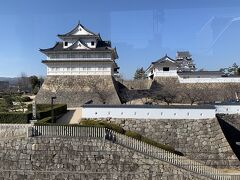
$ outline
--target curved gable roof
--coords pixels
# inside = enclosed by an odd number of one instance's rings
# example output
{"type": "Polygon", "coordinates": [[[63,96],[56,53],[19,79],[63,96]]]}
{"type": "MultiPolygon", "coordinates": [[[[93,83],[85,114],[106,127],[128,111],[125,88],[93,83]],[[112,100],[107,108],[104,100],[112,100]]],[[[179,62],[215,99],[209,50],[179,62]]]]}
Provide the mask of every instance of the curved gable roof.
{"type": "Polygon", "coordinates": [[[64,34],[58,34],[59,37],[70,36],[74,35],[75,31],[76,32],[81,28],[85,30],[85,31],[89,33],[88,35],[99,36],[99,35],[91,31],[78,22],[78,24],[70,31],[64,34]]]}
{"type": "Polygon", "coordinates": [[[176,63],[174,59],[170,58],[167,54],[165,56],[154,62],[151,63],[153,64],[162,63],[168,61],[172,63],[176,63]]]}

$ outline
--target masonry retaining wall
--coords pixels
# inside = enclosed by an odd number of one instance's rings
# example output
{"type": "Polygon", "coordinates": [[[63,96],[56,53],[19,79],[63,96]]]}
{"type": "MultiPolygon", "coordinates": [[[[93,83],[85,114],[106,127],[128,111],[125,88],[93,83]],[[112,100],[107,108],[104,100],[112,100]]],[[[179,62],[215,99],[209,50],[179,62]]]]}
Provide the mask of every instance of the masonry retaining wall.
{"type": "Polygon", "coordinates": [[[27,128],[33,125],[29,124],[0,124],[0,138],[5,138],[14,137],[25,136],[26,138],[27,134],[27,128]]]}
{"type": "Polygon", "coordinates": [[[61,103],[66,104],[70,107],[79,107],[83,104],[87,102],[91,101],[95,104],[121,104],[119,97],[115,88],[113,77],[105,75],[99,76],[81,76],[68,75],[64,76],[47,76],[45,79],[43,84],[36,97],[37,103],[50,103],[52,95],[57,97],[55,101],[57,103],[61,103]]]}
{"type": "Polygon", "coordinates": [[[169,164],[115,144],[102,140],[93,139],[67,138],[57,138],[39,137],[37,138],[33,138],[3,141],[0,141],[0,178],[9,179],[79,179],[83,180],[104,179],[104,180],[111,179],[140,179],[142,180],[153,179],[175,180],[182,179],[190,180],[195,179],[210,179],[185,170],[176,166],[169,164]]]}
{"type": "Polygon", "coordinates": [[[146,119],[108,119],[108,121],[116,123],[122,126],[125,130],[129,130],[137,132],[147,137],[163,144],[168,144],[192,159],[194,159],[207,165],[222,167],[239,167],[240,163],[238,159],[232,150],[222,131],[217,119],[213,117],[213,119],[186,120],[180,120],[146,119]]]}

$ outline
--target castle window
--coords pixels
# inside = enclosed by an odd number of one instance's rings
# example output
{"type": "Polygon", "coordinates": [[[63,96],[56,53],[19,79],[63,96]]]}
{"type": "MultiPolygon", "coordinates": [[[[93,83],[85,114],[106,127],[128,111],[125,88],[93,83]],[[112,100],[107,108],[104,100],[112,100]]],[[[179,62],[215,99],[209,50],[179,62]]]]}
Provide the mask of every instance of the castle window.
{"type": "Polygon", "coordinates": [[[66,45],[64,46],[68,46],[68,42],[63,43],[66,45]]]}
{"type": "Polygon", "coordinates": [[[163,71],[169,71],[169,67],[163,67],[163,71]]]}
{"type": "Polygon", "coordinates": [[[94,46],[95,42],[93,41],[91,41],[91,46],[94,46]]]}

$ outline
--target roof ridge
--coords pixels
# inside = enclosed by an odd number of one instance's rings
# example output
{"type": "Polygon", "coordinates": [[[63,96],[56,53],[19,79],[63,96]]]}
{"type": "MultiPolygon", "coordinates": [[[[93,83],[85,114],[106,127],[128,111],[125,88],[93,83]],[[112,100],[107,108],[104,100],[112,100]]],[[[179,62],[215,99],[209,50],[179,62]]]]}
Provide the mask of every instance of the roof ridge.
{"type": "Polygon", "coordinates": [[[87,28],[81,24],[80,25],[80,20],[77,25],[71,30],[68,32],[64,34],[58,34],[58,36],[65,36],[70,35],[77,29],[79,28],[77,27],[81,27],[86,31],[91,34],[98,36],[99,35],[91,31],[87,28]]]}

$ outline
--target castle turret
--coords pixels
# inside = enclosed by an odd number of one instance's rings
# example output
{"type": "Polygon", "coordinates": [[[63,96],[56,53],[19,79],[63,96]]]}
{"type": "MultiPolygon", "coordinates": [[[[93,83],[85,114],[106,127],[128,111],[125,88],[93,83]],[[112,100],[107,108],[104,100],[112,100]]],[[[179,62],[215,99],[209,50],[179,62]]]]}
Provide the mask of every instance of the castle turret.
{"type": "Polygon", "coordinates": [[[118,67],[115,61],[118,57],[116,49],[111,47],[111,42],[102,40],[99,34],[96,34],[90,31],[82,25],[79,22],[76,27],[69,32],[65,34],[57,35],[62,41],[55,44],[52,48],[44,49],[39,50],[46,55],[48,59],[41,61],[47,65],[47,75],[113,75],[115,71],[118,67]]]}
{"type": "Polygon", "coordinates": [[[102,40],[100,34],[94,33],[83,26],[82,24],[78,23],[72,30],[64,34],[59,34],[58,36],[61,41],[57,42],[53,47],[45,49],[40,49],[40,51],[46,55],[46,59],[42,61],[47,67],[47,76],[36,98],[38,103],[49,103],[52,96],[57,96],[56,103],[66,103],[70,107],[77,107],[87,102],[92,102],[95,104],[119,104],[120,101],[115,88],[114,83],[115,82],[113,76],[116,75],[119,68],[115,62],[118,56],[116,49],[111,47],[111,42],[102,40]]]}

